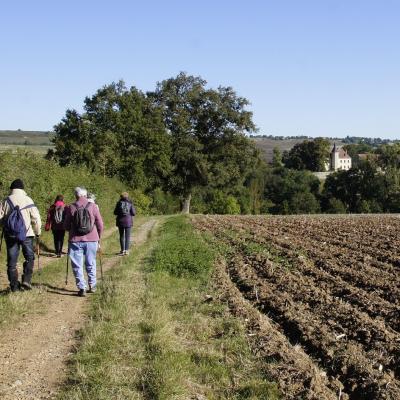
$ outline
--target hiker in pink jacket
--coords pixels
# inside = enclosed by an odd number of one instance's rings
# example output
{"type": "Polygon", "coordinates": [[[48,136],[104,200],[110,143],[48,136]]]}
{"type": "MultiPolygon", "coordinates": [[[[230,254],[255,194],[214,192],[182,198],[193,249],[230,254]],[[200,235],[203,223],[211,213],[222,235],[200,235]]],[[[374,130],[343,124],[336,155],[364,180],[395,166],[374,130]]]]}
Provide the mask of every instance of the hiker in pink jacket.
{"type": "Polygon", "coordinates": [[[53,237],[54,241],[55,252],[57,257],[61,257],[64,240],[65,232],[64,224],[65,216],[65,206],[64,199],[63,195],[57,195],[56,199],[49,209],[47,215],[47,219],[45,227],[46,231],[52,230],[53,237]]]}
{"type": "Polygon", "coordinates": [[[88,201],[87,196],[87,190],[78,186],[75,190],[76,201],[69,206],[66,211],[64,226],[69,232],[69,255],[78,290],[78,296],[85,296],[86,289],[87,287],[83,271],[83,263],[88,276],[89,293],[94,293],[96,285],[96,255],[103,228],[103,221],[98,206],[88,201]]]}

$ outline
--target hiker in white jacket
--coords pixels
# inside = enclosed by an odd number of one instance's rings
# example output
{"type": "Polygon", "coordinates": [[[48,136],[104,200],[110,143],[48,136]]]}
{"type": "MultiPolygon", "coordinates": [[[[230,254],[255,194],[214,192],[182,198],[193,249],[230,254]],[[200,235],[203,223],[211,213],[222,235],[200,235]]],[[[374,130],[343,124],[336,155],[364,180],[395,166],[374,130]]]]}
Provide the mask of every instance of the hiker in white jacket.
{"type": "Polygon", "coordinates": [[[15,292],[21,288],[28,290],[32,288],[31,283],[34,265],[35,256],[34,249],[34,236],[39,236],[41,232],[41,219],[40,214],[32,199],[25,194],[23,180],[17,179],[12,182],[10,188],[11,192],[9,196],[0,203],[0,222],[3,226],[3,232],[7,250],[7,272],[10,285],[11,291],[15,292]],[[13,236],[8,232],[4,228],[8,218],[13,210],[18,205],[25,224],[26,234],[26,238],[22,241],[13,236]],[[25,260],[23,264],[23,268],[22,283],[20,284],[18,277],[17,263],[19,254],[21,248],[25,260]]]}

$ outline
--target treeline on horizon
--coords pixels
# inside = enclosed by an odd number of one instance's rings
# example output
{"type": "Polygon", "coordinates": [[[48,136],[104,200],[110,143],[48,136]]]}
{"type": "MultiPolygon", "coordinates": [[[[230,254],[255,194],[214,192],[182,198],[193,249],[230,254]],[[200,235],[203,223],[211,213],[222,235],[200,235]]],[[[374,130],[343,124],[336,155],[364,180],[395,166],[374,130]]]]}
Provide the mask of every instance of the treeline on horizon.
{"type": "MultiPolygon", "coordinates": [[[[400,210],[398,198],[400,177],[399,166],[400,145],[381,145],[383,152],[380,157],[360,161],[349,171],[340,171],[329,175],[323,185],[311,172],[320,169],[329,154],[329,142],[324,139],[305,139],[302,144],[304,153],[298,146],[283,155],[275,148],[273,164],[267,164],[251,139],[257,132],[248,100],[240,96],[230,87],[209,88],[202,78],[181,73],[176,76],[157,83],[154,90],[145,93],[135,87],[128,88],[122,81],[102,87],[92,96],[84,99],[83,113],[67,109],[65,116],[54,128],[54,149],[50,149],[46,157],[64,166],[82,166],[101,176],[118,178],[128,187],[148,198],[152,212],[164,213],[189,212],[197,213],[242,214],[272,213],[276,214],[368,212],[396,212],[400,210]],[[393,149],[397,153],[388,155],[393,149]]],[[[370,146],[367,142],[354,146],[370,146]]]]}
{"type": "MultiPolygon", "coordinates": [[[[399,143],[400,140],[396,139],[387,139],[366,137],[348,136],[344,137],[331,137],[323,136],[323,138],[332,141],[339,141],[345,144],[367,144],[371,146],[379,146],[383,144],[399,143]]],[[[313,140],[316,138],[311,136],[301,135],[285,136],[273,135],[257,134],[253,134],[249,136],[252,138],[264,139],[262,138],[279,141],[290,140],[313,140]]]]}

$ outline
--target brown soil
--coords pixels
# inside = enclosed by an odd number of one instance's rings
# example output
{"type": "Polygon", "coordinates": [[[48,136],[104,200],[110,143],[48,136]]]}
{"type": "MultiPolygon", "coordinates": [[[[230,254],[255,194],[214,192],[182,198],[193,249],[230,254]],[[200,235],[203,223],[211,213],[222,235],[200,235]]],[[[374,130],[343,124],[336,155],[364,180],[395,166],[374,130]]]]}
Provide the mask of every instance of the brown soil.
{"type": "MultiPolygon", "coordinates": [[[[242,300],[248,304],[265,319],[285,338],[287,350],[292,346],[292,359],[297,357],[296,346],[300,346],[316,370],[326,370],[328,381],[324,384],[328,396],[342,386],[341,397],[347,396],[351,399],[400,399],[400,367],[399,298],[400,286],[398,264],[391,241],[398,242],[396,234],[400,226],[399,218],[393,216],[375,217],[220,217],[196,217],[193,222],[200,230],[211,232],[217,240],[228,245],[228,261],[224,272],[242,300]]],[[[293,388],[286,383],[288,371],[281,367],[277,370],[267,362],[266,367],[280,385],[287,398],[301,398],[302,394],[293,394],[293,388]]],[[[300,367],[291,369],[293,378],[303,377],[304,388],[309,388],[308,379],[300,367]]],[[[264,352],[276,351],[270,342],[265,342],[267,347],[264,352]]],[[[314,398],[321,398],[315,388],[309,393],[314,398]]]]}
{"type": "MultiPolygon", "coordinates": [[[[49,305],[44,314],[27,318],[12,329],[2,332],[0,340],[0,390],[1,400],[49,399],[54,397],[60,384],[66,380],[66,363],[77,341],[77,332],[84,326],[86,319],[85,311],[88,298],[80,298],[76,296],[76,289],[72,278],[67,287],[59,290],[43,292],[42,295],[47,297],[49,305]]],[[[138,246],[145,242],[155,224],[155,220],[150,220],[138,228],[134,233],[134,245],[138,246]]],[[[104,271],[114,266],[121,262],[121,257],[115,256],[106,261],[103,266],[104,271]]]]}

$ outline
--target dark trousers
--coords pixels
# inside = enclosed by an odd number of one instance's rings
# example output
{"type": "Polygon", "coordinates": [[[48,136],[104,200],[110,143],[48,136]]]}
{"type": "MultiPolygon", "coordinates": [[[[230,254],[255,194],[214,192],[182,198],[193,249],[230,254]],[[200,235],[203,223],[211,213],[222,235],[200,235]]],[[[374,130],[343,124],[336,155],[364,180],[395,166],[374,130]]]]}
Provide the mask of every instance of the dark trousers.
{"type": "Polygon", "coordinates": [[[20,251],[20,248],[22,248],[22,252],[25,260],[23,264],[23,269],[22,282],[31,283],[34,265],[35,256],[34,251],[34,237],[27,237],[22,243],[12,238],[6,236],[5,239],[7,250],[7,273],[10,284],[11,290],[14,291],[18,290],[19,286],[17,264],[18,259],[20,251]]]}
{"type": "Polygon", "coordinates": [[[60,254],[61,256],[64,241],[65,233],[65,231],[63,230],[54,230],[52,231],[53,235],[55,252],[58,256],[60,254]]]}
{"type": "Polygon", "coordinates": [[[130,241],[131,227],[125,228],[119,227],[120,241],[121,252],[128,250],[129,250],[130,245],[130,241]]]}

